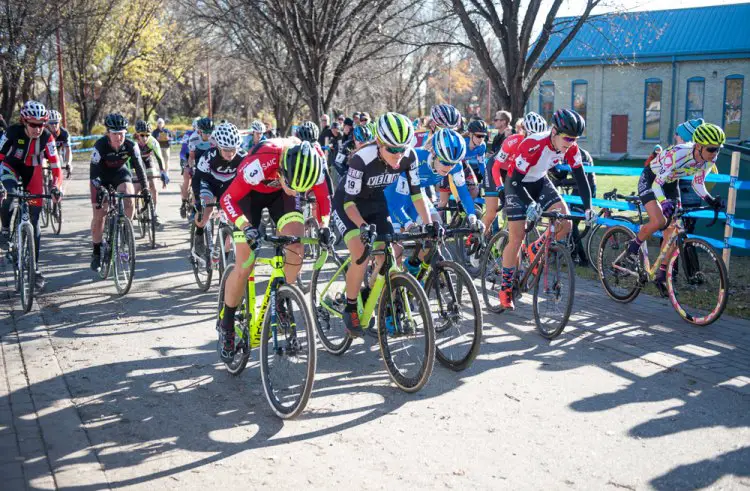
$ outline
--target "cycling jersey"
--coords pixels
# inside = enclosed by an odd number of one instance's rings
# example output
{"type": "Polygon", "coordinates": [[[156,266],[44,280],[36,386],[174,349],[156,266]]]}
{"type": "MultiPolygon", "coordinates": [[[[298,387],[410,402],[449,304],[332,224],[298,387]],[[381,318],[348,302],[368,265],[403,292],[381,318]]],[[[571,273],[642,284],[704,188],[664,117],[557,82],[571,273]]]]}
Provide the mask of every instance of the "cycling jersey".
{"type": "Polygon", "coordinates": [[[103,184],[111,184],[116,187],[114,182],[107,182],[107,181],[124,175],[121,171],[123,168],[128,170],[128,164],[135,169],[140,184],[143,189],[147,189],[147,184],[145,170],[141,157],[140,151],[137,144],[129,139],[125,139],[123,144],[117,149],[112,148],[106,135],[96,141],[92,151],[90,165],[90,180],[100,178],[103,184]]]}
{"type": "Polygon", "coordinates": [[[239,150],[231,161],[227,161],[221,157],[221,152],[216,148],[212,148],[203,154],[196,167],[196,171],[192,181],[192,187],[194,196],[201,196],[206,202],[221,197],[231,183],[235,176],[238,168],[247,154],[243,151],[239,150]]]}
{"type": "Polygon", "coordinates": [[[212,148],[216,146],[214,145],[212,137],[207,141],[203,140],[198,131],[193,132],[188,141],[188,148],[189,152],[193,152],[194,156],[194,162],[197,163],[201,157],[203,153],[212,148]]]}
{"type": "Polygon", "coordinates": [[[676,181],[683,177],[693,176],[692,187],[699,196],[704,199],[710,196],[705,186],[705,178],[716,161],[718,152],[712,161],[699,162],[694,159],[694,142],[689,142],[671,147],[661,153],[652,160],[649,167],[655,175],[651,188],[656,198],[660,202],[667,198],[661,186],[676,181]]]}
{"type": "MultiPolygon", "coordinates": [[[[253,142],[253,134],[251,131],[249,134],[245,136],[243,140],[241,145],[241,149],[247,152],[256,144],[254,143],[253,142]]],[[[262,135],[259,141],[259,143],[267,140],[266,136],[262,135]]]]}
{"type": "Polygon", "coordinates": [[[145,143],[142,146],[139,139],[138,145],[142,161],[146,170],[147,175],[149,178],[157,176],[155,170],[152,164],[152,156],[156,159],[160,172],[164,171],[164,167],[159,144],[154,137],[149,135],[149,136],[145,143]]]}
{"type": "MultiPolygon", "coordinates": [[[[10,126],[0,139],[0,180],[12,179],[17,181],[18,177],[22,180],[24,188],[32,194],[41,194],[43,190],[43,177],[42,164],[46,161],[51,169],[53,177],[53,186],[60,188],[63,179],[58,160],[56,142],[49,130],[45,128],[39,138],[33,139],[28,137],[23,124],[15,124],[10,126]]],[[[29,203],[34,206],[42,205],[40,200],[35,200],[29,203]]]]}
{"type": "Polygon", "coordinates": [[[486,166],[485,164],[486,144],[483,142],[472,149],[470,146],[472,138],[470,136],[465,138],[466,144],[466,153],[464,161],[469,164],[477,177],[478,178],[483,180],[485,178],[486,166]]]}
{"type": "Polygon", "coordinates": [[[68,132],[65,128],[60,127],[57,135],[53,135],[58,153],[58,155],[62,156],[61,151],[62,148],[66,147],[70,150],[70,136],[68,132]]]}
{"type": "Polygon", "coordinates": [[[189,151],[188,143],[190,138],[192,134],[197,132],[194,130],[190,130],[185,132],[182,138],[181,143],[182,144],[180,152],[180,161],[186,161],[189,157],[189,151]]]}
{"type": "MultiPolygon", "coordinates": [[[[242,161],[237,170],[237,177],[227,189],[221,198],[221,206],[229,218],[239,228],[247,222],[241,201],[252,193],[270,194],[275,193],[287,194],[283,191],[279,178],[280,172],[280,163],[284,149],[296,144],[296,140],[278,138],[270,139],[255,145],[242,161]]],[[[312,189],[316,198],[319,217],[329,216],[331,207],[329,195],[322,171],[319,179],[312,189]]],[[[251,221],[251,225],[258,225],[251,221]]]]}
{"type": "Polygon", "coordinates": [[[500,150],[495,157],[493,168],[493,172],[497,173],[494,177],[498,178],[500,170],[508,171],[512,171],[514,161],[519,144],[524,140],[524,136],[520,134],[513,134],[505,139],[502,144],[500,150]]]}

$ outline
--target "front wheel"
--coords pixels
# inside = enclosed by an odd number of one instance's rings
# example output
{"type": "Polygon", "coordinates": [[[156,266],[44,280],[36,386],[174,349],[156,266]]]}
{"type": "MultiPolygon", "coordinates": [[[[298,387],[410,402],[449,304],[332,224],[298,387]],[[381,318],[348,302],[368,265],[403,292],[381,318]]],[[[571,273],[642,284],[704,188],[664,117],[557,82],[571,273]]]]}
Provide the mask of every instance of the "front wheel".
{"type": "MultiPolygon", "coordinates": [[[[249,327],[250,318],[247,313],[247,296],[243,291],[243,295],[239,305],[236,310],[234,323],[235,335],[235,348],[233,360],[224,363],[226,369],[232,376],[237,376],[243,372],[249,360],[251,352],[250,344],[249,327]]],[[[229,264],[225,270],[221,278],[218,296],[218,312],[220,316],[224,303],[226,283],[235,266],[234,264],[229,264]]],[[[218,346],[219,351],[222,346],[218,346]]]]}
{"type": "Polygon", "coordinates": [[[145,208],[145,221],[146,231],[151,249],[154,249],[156,246],[156,217],[155,206],[153,200],[150,200],[145,208]]]}
{"type": "Polygon", "coordinates": [[[635,238],[635,233],[626,227],[618,225],[610,228],[605,232],[601,239],[596,259],[599,272],[599,277],[603,287],[610,298],[621,303],[628,303],[635,299],[640,292],[642,285],[639,278],[637,269],[635,264],[627,258],[628,243],[635,238]]]}
{"type": "Polygon", "coordinates": [[[421,286],[411,274],[398,273],[391,276],[391,292],[384,291],[380,297],[378,307],[378,334],[380,349],[386,368],[393,382],[403,391],[411,393],[419,391],[428,381],[434,367],[435,353],[435,331],[427,297],[421,286]]]}
{"type": "Polygon", "coordinates": [[[115,233],[112,224],[110,216],[107,216],[105,222],[104,233],[101,248],[101,255],[99,273],[98,271],[99,277],[103,280],[107,279],[112,265],[112,246],[115,233]]]}
{"type": "Polygon", "coordinates": [[[436,335],[436,355],[439,362],[451,370],[460,371],[468,368],[479,353],[482,335],[483,316],[476,288],[469,273],[457,263],[450,261],[443,261],[434,266],[425,282],[425,292],[429,301],[436,335]]]}
{"type": "Polygon", "coordinates": [[[542,336],[548,339],[553,339],[560,335],[567,323],[572,309],[575,287],[575,276],[572,258],[568,249],[557,244],[552,244],[549,248],[540,266],[540,274],[534,279],[533,304],[533,311],[537,328],[542,336]]]}
{"type": "Polygon", "coordinates": [[[114,280],[117,291],[120,296],[127,294],[131,287],[135,271],[136,255],[134,232],[132,223],[128,217],[119,217],[113,242],[113,250],[114,280]]]}
{"type": "MultiPolygon", "coordinates": [[[[598,254],[602,238],[604,234],[608,229],[607,227],[601,224],[595,224],[590,230],[586,238],[586,254],[590,266],[594,271],[598,276],[598,254]]],[[[611,216],[610,219],[630,223],[632,222],[625,217],[619,216],[611,216]]]]}
{"type": "Polygon", "coordinates": [[[677,248],[670,258],[667,269],[667,289],[671,303],[680,316],[686,321],[697,326],[706,326],[719,319],[726,307],[728,299],[728,275],[723,260],[708,243],[703,240],[694,238],[684,239],[682,246],[677,248]],[[680,257],[679,262],[680,268],[674,267],[680,257]]]}
{"type": "Polygon", "coordinates": [[[312,393],[316,366],[316,355],[315,336],[312,317],[302,292],[298,287],[286,284],[279,287],[275,295],[276,309],[269,308],[265,317],[261,334],[260,356],[261,360],[261,377],[266,398],[276,415],[283,419],[295,418],[303,411],[312,393]]]}
{"type": "Polygon", "coordinates": [[[50,218],[51,223],[53,231],[56,235],[59,235],[61,231],[62,217],[62,205],[61,201],[56,203],[53,203],[50,218]]]}
{"type": "Polygon", "coordinates": [[[18,279],[22,306],[24,313],[28,313],[31,309],[33,303],[35,282],[35,273],[36,269],[35,260],[35,252],[34,233],[33,226],[29,223],[23,223],[20,232],[20,247],[17,258],[19,275],[18,279]]]}

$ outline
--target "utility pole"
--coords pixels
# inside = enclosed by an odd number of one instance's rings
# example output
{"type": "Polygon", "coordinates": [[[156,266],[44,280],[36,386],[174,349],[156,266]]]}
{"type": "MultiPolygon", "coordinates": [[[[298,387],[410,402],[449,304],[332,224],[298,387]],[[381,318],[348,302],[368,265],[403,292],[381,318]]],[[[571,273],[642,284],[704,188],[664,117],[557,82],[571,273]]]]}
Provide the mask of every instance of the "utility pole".
{"type": "Polygon", "coordinates": [[[62,126],[67,127],[66,109],[65,105],[64,88],[64,79],[62,57],[61,41],[59,27],[56,29],[56,44],[57,58],[59,82],[58,84],[59,94],[59,108],[62,118],[62,126]]]}
{"type": "Polygon", "coordinates": [[[213,119],[212,108],[211,82],[210,61],[207,55],[206,62],[207,77],[208,109],[208,117],[213,119]]]}

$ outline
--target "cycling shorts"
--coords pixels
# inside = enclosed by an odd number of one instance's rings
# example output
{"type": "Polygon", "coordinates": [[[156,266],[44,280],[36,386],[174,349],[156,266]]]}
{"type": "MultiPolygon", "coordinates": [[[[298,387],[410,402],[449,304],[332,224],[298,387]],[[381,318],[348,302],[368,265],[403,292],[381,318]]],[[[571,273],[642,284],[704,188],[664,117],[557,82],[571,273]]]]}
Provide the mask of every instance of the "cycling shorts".
{"type": "MultiPolygon", "coordinates": [[[[334,205],[332,216],[332,222],[346,243],[353,238],[359,236],[360,232],[359,226],[355,224],[351,220],[346,213],[342,203],[337,206],[334,205]]],[[[369,224],[375,224],[377,235],[383,235],[394,234],[394,229],[387,208],[378,209],[371,207],[366,214],[359,206],[357,206],[364,221],[369,224]]]]}
{"type": "MultiPolygon", "coordinates": [[[[657,199],[652,187],[654,181],[656,176],[650,167],[646,167],[642,172],[638,182],[638,194],[643,204],[653,201],[657,199]]],[[[666,198],[672,200],[680,200],[679,181],[673,181],[662,185],[662,189],[666,198]]]]}
{"type": "MultiPolygon", "coordinates": [[[[541,206],[542,210],[546,210],[563,199],[549,178],[546,176],[539,180],[534,182],[524,182],[522,184],[527,191],[531,198],[541,206]]],[[[528,207],[518,195],[516,191],[512,186],[505,187],[505,209],[508,221],[520,221],[526,219],[526,212],[528,207]]]]}
{"type": "MultiPolygon", "coordinates": [[[[99,178],[103,187],[106,188],[111,185],[116,191],[120,185],[124,183],[132,183],[132,172],[125,166],[115,169],[101,168],[99,178]]],[[[92,185],[90,185],[91,204],[96,204],[96,199],[97,189],[92,185]]]]}
{"type": "Polygon", "coordinates": [[[482,188],[486,197],[498,197],[498,189],[499,185],[496,181],[493,172],[493,168],[495,160],[494,158],[489,159],[487,167],[485,171],[485,177],[482,183],[482,188]]]}
{"type": "Polygon", "coordinates": [[[193,180],[193,193],[205,202],[210,202],[217,201],[224,193],[231,183],[231,181],[224,182],[219,180],[208,174],[202,173],[199,183],[195,183],[196,179],[193,180]]]}
{"type": "Polygon", "coordinates": [[[249,220],[250,226],[256,228],[261,224],[262,214],[263,210],[267,208],[271,218],[275,224],[279,233],[286,224],[295,222],[304,223],[303,216],[300,210],[299,201],[297,197],[286,194],[282,189],[272,193],[264,193],[256,191],[251,191],[244,197],[240,199],[238,203],[242,212],[249,220]]]}

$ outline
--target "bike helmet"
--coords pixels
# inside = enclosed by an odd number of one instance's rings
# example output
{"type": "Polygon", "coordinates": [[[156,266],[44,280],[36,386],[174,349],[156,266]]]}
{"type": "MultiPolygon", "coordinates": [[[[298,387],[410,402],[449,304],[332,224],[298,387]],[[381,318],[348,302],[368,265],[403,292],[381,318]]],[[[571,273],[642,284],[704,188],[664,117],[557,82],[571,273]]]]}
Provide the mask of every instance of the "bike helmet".
{"type": "Polygon", "coordinates": [[[486,122],[480,119],[476,120],[470,122],[468,126],[468,133],[481,134],[487,135],[488,129],[486,122]]]}
{"type": "Polygon", "coordinates": [[[441,161],[452,163],[458,163],[465,157],[466,151],[466,146],[464,138],[456,131],[448,128],[440,128],[434,135],[432,140],[435,153],[441,161]]]}
{"type": "Polygon", "coordinates": [[[368,126],[356,126],[353,131],[353,136],[355,140],[360,143],[364,143],[371,142],[374,138],[372,132],[368,126]]]}
{"type": "Polygon", "coordinates": [[[266,129],[265,124],[258,120],[254,120],[251,124],[250,128],[251,132],[266,133],[266,129]]]}
{"type": "Polygon", "coordinates": [[[461,116],[459,111],[453,106],[449,104],[440,104],[432,107],[431,112],[431,118],[438,126],[446,128],[456,128],[461,122],[461,116]]]}
{"type": "Polygon", "coordinates": [[[414,134],[414,130],[410,122],[406,116],[393,112],[389,112],[382,115],[379,119],[377,125],[377,137],[380,142],[386,146],[399,147],[406,147],[411,141],[414,134]]]}
{"type": "Polygon", "coordinates": [[[203,117],[205,118],[200,118],[197,122],[197,129],[205,134],[211,134],[214,130],[214,124],[212,119],[208,117],[203,117]]]}
{"type": "Polygon", "coordinates": [[[48,115],[49,113],[49,118],[47,122],[51,124],[60,123],[61,123],[62,119],[62,117],[61,113],[55,110],[49,110],[48,115]]]}
{"type": "Polygon", "coordinates": [[[585,121],[583,117],[573,109],[559,109],[553,114],[551,124],[556,128],[557,132],[573,137],[579,137],[585,132],[585,121]]]}
{"type": "Polygon", "coordinates": [[[128,121],[122,114],[118,113],[111,113],[105,117],[104,124],[107,130],[111,132],[127,132],[128,121]]]}
{"type": "Polygon", "coordinates": [[[241,139],[237,127],[231,123],[220,123],[213,131],[212,136],[217,146],[223,149],[236,149],[240,147],[241,139]]]}
{"type": "Polygon", "coordinates": [[[197,130],[198,122],[199,122],[201,118],[199,117],[195,117],[192,122],[192,126],[193,130],[197,130]]]}
{"type": "Polygon", "coordinates": [[[42,103],[36,101],[30,100],[25,102],[20,112],[21,119],[26,120],[47,121],[49,116],[48,111],[42,103]]]}
{"type": "Polygon", "coordinates": [[[295,191],[302,193],[306,192],[312,188],[320,179],[321,172],[323,171],[323,159],[315,147],[309,141],[303,141],[301,144],[290,147],[285,150],[282,159],[284,176],[289,187],[295,191]]]}
{"type": "Polygon", "coordinates": [[[318,126],[314,122],[310,121],[304,121],[297,129],[297,136],[300,140],[309,142],[313,143],[318,141],[320,134],[318,126]]]}
{"type": "Polygon", "coordinates": [[[149,133],[149,135],[152,131],[152,128],[150,123],[146,121],[142,120],[138,120],[135,124],[135,132],[138,133],[149,133]]]}
{"type": "Polygon", "coordinates": [[[694,130],[693,137],[693,142],[703,145],[711,145],[718,146],[723,145],[726,140],[725,132],[717,125],[710,123],[703,123],[694,130]]]}
{"type": "Polygon", "coordinates": [[[527,135],[531,135],[547,131],[548,127],[547,123],[543,117],[537,113],[532,111],[525,115],[523,121],[523,125],[527,135]]]}
{"type": "Polygon", "coordinates": [[[374,140],[377,134],[377,122],[373,121],[369,121],[366,125],[363,125],[368,128],[369,128],[370,132],[372,135],[372,139],[374,140]]]}

